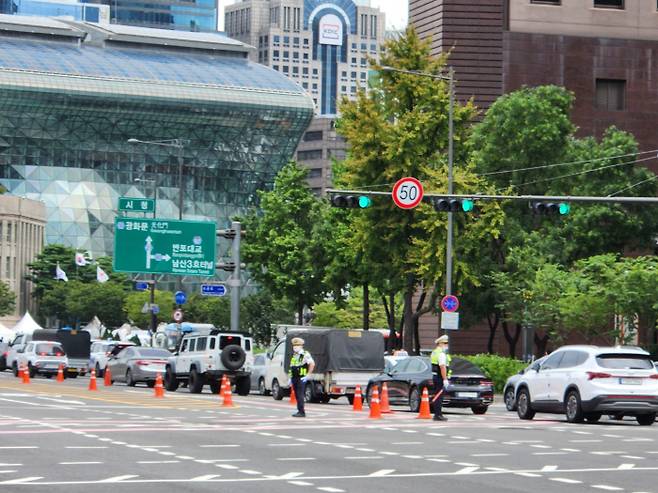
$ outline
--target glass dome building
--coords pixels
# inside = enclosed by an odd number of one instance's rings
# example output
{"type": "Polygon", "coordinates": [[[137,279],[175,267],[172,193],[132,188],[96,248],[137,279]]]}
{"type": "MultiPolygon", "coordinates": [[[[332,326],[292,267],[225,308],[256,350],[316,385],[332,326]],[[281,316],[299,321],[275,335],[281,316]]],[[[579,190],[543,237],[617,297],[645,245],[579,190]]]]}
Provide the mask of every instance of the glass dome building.
{"type": "Polygon", "coordinates": [[[113,224],[120,196],[157,198],[157,217],[216,221],[219,227],[227,226],[230,217],[257,205],[257,190],[270,188],[279,169],[290,159],[313,114],[313,102],[300,86],[267,67],[246,60],[250,47],[216,33],[196,33],[66,21],[46,18],[0,15],[0,183],[12,194],[45,202],[47,212],[46,243],[60,243],[92,252],[93,256],[113,254],[113,224]]]}

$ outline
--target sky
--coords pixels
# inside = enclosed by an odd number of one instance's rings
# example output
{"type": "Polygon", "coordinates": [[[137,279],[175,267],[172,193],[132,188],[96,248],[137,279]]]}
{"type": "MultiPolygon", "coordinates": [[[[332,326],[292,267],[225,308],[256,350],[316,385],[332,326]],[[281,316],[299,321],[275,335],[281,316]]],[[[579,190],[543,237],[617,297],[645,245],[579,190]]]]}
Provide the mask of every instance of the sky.
{"type": "MultiPolygon", "coordinates": [[[[370,0],[371,6],[376,7],[384,11],[386,15],[386,21],[387,29],[402,29],[407,26],[408,14],[408,0],[370,0]]],[[[234,0],[219,0],[220,11],[219,16],[219,30],[223,30],[224,16],[223,7],[237,2],[234,0]]]]}

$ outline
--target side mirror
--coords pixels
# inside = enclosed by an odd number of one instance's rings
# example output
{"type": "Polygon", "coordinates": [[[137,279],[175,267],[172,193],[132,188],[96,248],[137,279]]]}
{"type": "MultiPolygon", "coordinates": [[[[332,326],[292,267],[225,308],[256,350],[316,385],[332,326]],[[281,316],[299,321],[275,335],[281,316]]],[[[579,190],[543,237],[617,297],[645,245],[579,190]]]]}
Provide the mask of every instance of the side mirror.
{"type": "Polygon", "coordinates": [[[266,352],[266,358],[268,359],[272,359],[272,353],[268,352],[266,352]]]}

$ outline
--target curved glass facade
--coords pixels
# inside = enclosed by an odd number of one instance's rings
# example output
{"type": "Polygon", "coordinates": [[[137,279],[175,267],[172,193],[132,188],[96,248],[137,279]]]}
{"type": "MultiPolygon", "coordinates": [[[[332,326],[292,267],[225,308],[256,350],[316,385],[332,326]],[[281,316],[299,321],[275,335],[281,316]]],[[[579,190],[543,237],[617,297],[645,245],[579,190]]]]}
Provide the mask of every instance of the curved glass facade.
{"type": "Polygon", "coordinates": [[[45,202],[47,209],[46,241],[91,251],[95,255],[113,254],[113,223],[119,196],[157,197],[157,217],[178,218],[180,192],[183,196],[183,218],[217,221],[220,228],[228,224],[230,217],[256,205],[256,190],[270,188],[278,171],[293,154],[300,137],[312,117],[313,103],[300,87],[271,69],[240,59],[196,52],[89,46],[44,40],[20,39],[0,36],[0,182],[13,194],[45,202]],[[150,141],[181,138],[184,145],[179,156],[179,148],[152,144],[130,144],[127,139],[150,141]],[[181,164],[184,179],[178,181],[181,164]]]}

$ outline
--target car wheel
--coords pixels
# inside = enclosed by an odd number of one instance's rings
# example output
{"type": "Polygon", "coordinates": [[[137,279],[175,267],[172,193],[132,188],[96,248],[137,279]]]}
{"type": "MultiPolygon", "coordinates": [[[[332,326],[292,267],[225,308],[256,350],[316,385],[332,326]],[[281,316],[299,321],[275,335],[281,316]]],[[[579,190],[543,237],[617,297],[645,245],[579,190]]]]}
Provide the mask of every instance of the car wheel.
{"type": "Polygon", "coordinates": [[[16,362],[15,361],[12,365],[12,372],[15,377],[18,377],[18,367],[16,362]]]}
{"type": "Polygon", "coordinates": [[[245,396],[249,395],[250,391],[251,384],[249,376],[245,376],[236,378],[236,393],[241,396],[245,396]]]}
{"type": "Polygon", "coordinates": [[[35,377],[36,373],[36,371],[34,367],[33,367],[31,363],[28,363],[28,371],[29,375],[31,378],[35,377]]]}
{"type": "Polygon", "coordinates": [[[602,416],[602,413],[589,413],[585,414],[585,420],[589,423],[594,423],[599,422],[602,416]]]}
{"type": "Polygon", "coordinates": [[[316,400],[315,395],[313,389],[313,382],[307,382],[305,386],[304,387],[304,402],[309,403],[315,402],[316,400]]]}
{"type": "Polygon", "coordinates": [[[518,416],[522,419],[529,420],[533,419],[536,411],[532,410],[530,396],[528,391],[525,387],[519,390],[516,401],[517,407],[517,412],[518,416]]]}
{"type": "Polygon", "coordinates": [[[203,378],[197,371],[195,367],[193,367],[190,372],[188,385],[190,393],[201,393],[204,385],[203,378]]]}
{"type": "Polygon", "coordinates": [[[636,419],[639,425],[645,426],[649,426],[653,424],[655,421],[656,416],[655,412],[650,414],[645,414],[636,416],[636,419]]]}
{"type": "Polygon", "coordinates": [[[486,413],[488,409],[488,406],[484,405],[480,405],[478,406],[472,406],[471,409],[474,415],[482,415],[486,413]]]}
{"type": "Polygon", "coordinates": [[[1,359],[0,357],[0,372],[4,372],[7,368],[6,364],[6,360],[3,356],[1,359]]]}
{"type": "Polygon", "coordinates": [[[126,373],[126,378],[125,376],[127,386],[133,387],[136,385],[136,381],[133,378],[132,373],[130,369],[128,369],[126,373]]]}
{"type": "Polygon", "coordinates": [[[274,400],[282,400],[284,396],[283,389],[281,388],[277,379],[274,379],[272,383],[272,396],[274,400]]]}
{"type": "Polygon", "coordinates": [[[261,377],[258,382],[258,393],[263,396],[268,395],[269,392],[267,390],[265,386],[265,382],[264,378],[261,377]]]}
{"type": "Polygon", "coordinates": [[[417,413],[420,408],[420,402],[421,398],[419,389],[417,387],[413,387],[410,391],[409,396],[409,408],[412,413],[417,413]]]}
{"type": "Polygon", "coordinates": [[[98,378],[102,378],[104,376],[104,372],[100,367],[98,363],[96,363],[95,368],[96,375],[98,378]]]}
{"type": "Polygon", "coordinates": [[[509,387],[505,390],[504,395],[504,400],[507,411],[512,411],[516,410],[516,404],[514,396],[514,389],[513,387],[509,387]]]}
{"type": "Polygon", "coordinates": [[[177,390],[179,383],[172,371],[170,367],[167,367],[165,373],[164,382],[165,388],[168,392],[172,392],[177,390]]]}
{"type": "Polygon", "coordinates": [[[567,421],[571,423],[581,423],[584,419],[584,415],[582,409],[581,402],[579,394],[576,390],[571,390],[567,395],[565,402],[565,413],[567,421]]]}

